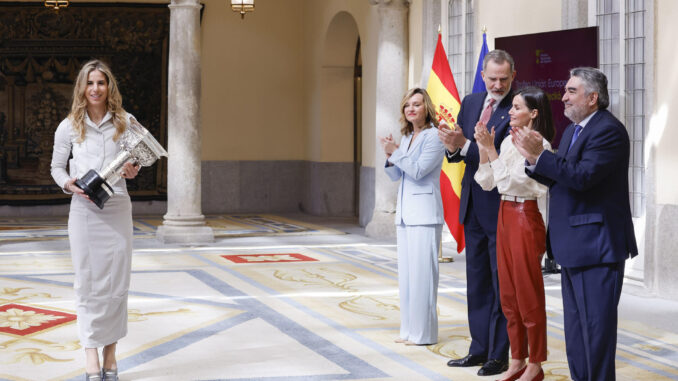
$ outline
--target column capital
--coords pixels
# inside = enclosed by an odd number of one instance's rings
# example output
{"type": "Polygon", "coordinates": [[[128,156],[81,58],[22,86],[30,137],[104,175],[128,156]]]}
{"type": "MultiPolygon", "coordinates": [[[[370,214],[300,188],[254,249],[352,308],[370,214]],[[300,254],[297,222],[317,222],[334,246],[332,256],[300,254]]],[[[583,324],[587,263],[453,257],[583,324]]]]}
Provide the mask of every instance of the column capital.
{"type": "Polygon", "coordinates": [[[377,5],[381,7],[409,7],[411,0],[369,0],[370,4],[373,5],[377,5]]]}
{"type": "Polygon", "coordinates": [[[199,0],[171,0],[170,4],[167,6],[170,8],[183,8],[187,7],[194,8],[201,8],[201,6],[199,2],[199,0]]]}

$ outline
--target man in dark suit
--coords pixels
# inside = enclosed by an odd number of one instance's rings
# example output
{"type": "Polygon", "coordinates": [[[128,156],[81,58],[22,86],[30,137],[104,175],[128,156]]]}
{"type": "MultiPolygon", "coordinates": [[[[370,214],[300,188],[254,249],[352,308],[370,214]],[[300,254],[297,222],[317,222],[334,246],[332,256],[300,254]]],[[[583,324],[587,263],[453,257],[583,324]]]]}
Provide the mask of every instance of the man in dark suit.
{"type": "Polygon", "coordinates": [[[472,340],[468,355],[461,359],[450,360],[447,366],[462,367],[482,365],[477,375],[484,376],[500,374],[508,368],[508,346],[507,323],[500,306],[496,253],[496,237],[497,221],[500,198],[496,188],[491,191],[484,191],[474,179],[479,163],[478,147],[473,137],[476,123],[484,123],[488,129],[495,128],[494,144],[498,152],[503,139],[510,133],[508,112],[512,106],[512,94],[511,85],[516,73],[512,57],[505,51],[493,50],[484,57],[482,75],[487,92],[469,94],[463,99],[454,131],[442,123],[438,135],[446,148],[446,157],[449,162],[464,161],[466,165],[462,185],[459,219],[464,226],[466,245],[467,302],[469,327],[472,340]]]}
{"type": "Polygon", "coordinates": [[[529,175],[550,187],[550,202],[547,247],[562,268],[562,289],[564,314],[566,349],[571,376],[575,381],[592,380],[614,380],[617,330],[617,308],[622,288],[625,260],[638,254],[629,201],[628,172],[630,145],[626,128],[606,109],[609,104],[607,77],[595,68],[576,68],[571,70],[563,98],[565,114],[572,122],[564,132],[557,153],[542,150],[540,135],[524,129],[512,131],[514,143],[529,163],[527,171],[529,175]]]}

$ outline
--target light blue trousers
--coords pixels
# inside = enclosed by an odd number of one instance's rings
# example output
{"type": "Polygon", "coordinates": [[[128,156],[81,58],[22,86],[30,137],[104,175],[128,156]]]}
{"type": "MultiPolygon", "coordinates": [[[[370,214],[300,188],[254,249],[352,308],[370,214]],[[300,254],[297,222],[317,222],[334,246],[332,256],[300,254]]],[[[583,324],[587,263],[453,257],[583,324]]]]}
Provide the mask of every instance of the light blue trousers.
{"type": "Polygon", "coordinates": [[[397,225],[397,253],[401,324],[400,329],[400,338],[419,344],[433,344],[438,342],[437,294],[439,277],[438,254],[441,237],[442,225],[397,225]]]}

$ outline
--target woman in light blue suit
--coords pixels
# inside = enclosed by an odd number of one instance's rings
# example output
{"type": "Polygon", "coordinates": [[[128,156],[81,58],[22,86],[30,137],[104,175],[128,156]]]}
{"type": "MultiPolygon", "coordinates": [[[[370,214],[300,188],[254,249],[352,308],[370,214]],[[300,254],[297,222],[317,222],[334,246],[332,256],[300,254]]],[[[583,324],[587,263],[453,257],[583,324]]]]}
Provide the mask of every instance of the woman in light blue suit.
{"type": "Polygon", "coordinates": [[[425,345],[437,343],[438,323],[436,307],[439,272],[437,259],[441,237],[443,218],[443,211],[439,180],[444,152],[444,147],[437,136],[437,122],[433,104],[425,89],[415,88],[408,91],[401,103],[402,140],[398,146],[391,136],[380,139],[387,157],[385,169],[388,176],[394,181],[402,179],[399,188],[396,213],[398,272],[401,320],[400,335],[396,342],[411,345],[425,345]]]}

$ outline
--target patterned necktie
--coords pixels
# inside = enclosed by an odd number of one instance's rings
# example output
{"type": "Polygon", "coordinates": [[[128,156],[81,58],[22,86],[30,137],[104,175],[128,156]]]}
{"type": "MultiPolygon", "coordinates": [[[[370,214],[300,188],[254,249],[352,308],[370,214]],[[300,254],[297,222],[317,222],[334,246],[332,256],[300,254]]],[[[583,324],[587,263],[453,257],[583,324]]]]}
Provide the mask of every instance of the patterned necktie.
{"type": "Polygon", "coordinates": [[[571,140],[570,144],[568,148],[568,152],[575,142],[579,136],[583,128],[581,125],[576,125],[575,128],[575,130],[571,140]]]}
{"type": "Polygon", "coordinates": [[[479,121],[483,123],[483,124],[487,124],[489,122],[491,115],[493,111],[493,106],[496,101],[494,98],[490,98],[490,101],[481,114],[479,121]]]}

